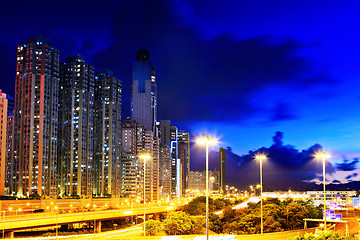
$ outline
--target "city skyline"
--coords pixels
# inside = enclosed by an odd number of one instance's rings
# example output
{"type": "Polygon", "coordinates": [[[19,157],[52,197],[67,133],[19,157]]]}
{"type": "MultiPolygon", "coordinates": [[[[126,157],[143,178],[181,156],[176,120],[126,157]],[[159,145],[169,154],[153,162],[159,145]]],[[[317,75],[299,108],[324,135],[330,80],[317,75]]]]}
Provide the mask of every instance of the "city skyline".
{"type": "MultiPolygon", "coordinates": [[[[284,133],[284,142],[302,151],[318,143],[333,155],[329,161],[334,169],[331,180],[346,182],[350,180],[359,180],[356,158],[360,156],[359,147],[358,119],[360,111],[356,108],[359,98],[356,92],[359,72],[356,60],[359,50],[356,45],[359,35],[355,31],[358,18],[352,9],[355,2],[342,3],[330,2],[311,2],[291,3],[278,1],[271,5],[263,3],[259,6],[231,1],[227,1],[221,6],[211,2],[206,6],[198,2],[157,1],[150,3],[143,2],[143,8],[127,1],[116,4],[106,1],[100,6],[86,8],[84,12],[67,12],[71,16],[84,17],[77,27],[68,20],[59,23],[54,19],[62,17],[65,10],[60,8],[48,22],[26,27],[9,24],[3,27],[8,36],[2,46],[4,53],[0,60],[3,78],[1,87],[4,93],[13,96],[14,90],[16,45],[22,43],[27,38],[41,33],[50,39],[52,46],[61,50],[60,58],[77,54],[85,55],[86,60],[98,69],[109,68],[123,81],[123,119],[130,115],[130,100],[131,70],[134,54],[138,49],[147,48],[152,54],[152,63],[156,66],[159,98],[159,119],[169,119],[182,129],[190,129],[192,138],[205,132],[220,138],[222,148],[231,147],[234,154],[245,155],[248,151],[272,146],[271,139],[278,130],[284,133]],[[96,22],[91,21],[85,16],[89,12],[98,12],[101,19],[96,22]]],[[[10,19],[16,24],[28,15],[18,16],[14,11],[24,11],[11,5],[4,8],[3,21],[10,19]]],[[[202,159],[193,159],[192,165],[200,168],[202,159]]]]}

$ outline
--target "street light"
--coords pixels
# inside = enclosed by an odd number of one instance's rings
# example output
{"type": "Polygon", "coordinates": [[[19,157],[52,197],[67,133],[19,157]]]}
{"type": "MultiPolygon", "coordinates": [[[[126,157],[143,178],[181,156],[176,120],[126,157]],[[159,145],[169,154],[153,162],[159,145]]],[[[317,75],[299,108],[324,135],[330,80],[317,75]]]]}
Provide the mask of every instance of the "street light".
{"type": "Polygon", "coordinates": [[[326,157],[330,157],[330,154],[323,152],[322,153],[316,154],[316,158],[321,159],[322,159],[323,163],[323,182],[324,198],[324,231],[326,231],[326,195],[325,178],[325,167],[326,157]]]}
{"type": "Polygon", "coordinates": [[[145,182],[146,174],[145,176],[146,170],[146,160],[150,160],[150,155],[148,154],[142,154],[144,155],[140,155],[139,158],[143,159],[144,163],[144,175],[143,179],[144,177],[143,184],[143,196],[144,212],[144,220],[143,224],[144,238],[146,235],[146,229],[145,225],[146,215],[146,210],[145,212],[146,207],[145,202],[146,202],[146,198],[145,194],[146,190],[145,186],[145,182]]]}
{"type": "Polygon", "coordinates": [[[196,140],[197,143],[206,145],[206,239],[208,240],[208,203],[209,194],[208,193],[209,186],[208,169],[208,152],[209,144],[216,144],[217,142],[217,140],[209,137],[207,136],[203,137],[203,138],[196,140]]]}
{"type": "Polygon", "coordinates": [[[264,159],[265,161],[267,157],[264,155],[257,155],[255,156],[256,160],[259,160],[260,166],[260,192],[261,208],[261,234],[263,234],[263,208],[262,210],[263,206],[263,197],[262,193],[263,189],[262,178],[262,162],[264,159]]]}

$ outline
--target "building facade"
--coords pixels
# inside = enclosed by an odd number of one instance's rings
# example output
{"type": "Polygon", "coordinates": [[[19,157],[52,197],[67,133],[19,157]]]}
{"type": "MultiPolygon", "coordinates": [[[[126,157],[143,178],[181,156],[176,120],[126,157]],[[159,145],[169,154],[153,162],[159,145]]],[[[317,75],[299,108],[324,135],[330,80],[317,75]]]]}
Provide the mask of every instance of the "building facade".
{"type": "Polygon", "coordinates": [[[58,169],[58,185],[60,185],[58,194],[61,196],[92,196],[93,190],[94,132],[94,99],[95,81],[94,68],[85,62],[84,58],[78,55],[66,58],[66,62],[61,65],[59,124],[60,128],[59,134],[58,169]]]}
{"type": "Polygon", "coordinates": [[[4,195],[5,193],[5,176],[6,170],[5,172],[6,166],[7,141],[7,124],[8,102],[7,95],[0,90],[0,195],[4,195]]]}
{"type": "Polygon", "coordinates": [[[14,145],[14,115],[12,114],[8,114],[7,120],[7,124],[6,133],[7,131],[6,138],[6,151],[5,172],[5,190],[4,194],[7,195],[11,195],[15,194],[14,177],[14,153],[13,149],[14,145]]]}
{"type": "MultiPolygon", "coordinates": [[[[186,190],[188,196],[192,196],[194,197],[200,195],[206,194],[206,171],[190,171],[189,176],[188,187],[187,192],[186,190]]],[[[209,170],[209,192],[212,194],[218,194],[219,188],[219,172],[216,168],[215,170],[209,170]]]]}
{"type": "Polygon", "coordinates": [[[94,158],[94,194],[102,196],[107,196],[120,197],[121,187],[121,173],[120,169],[121,165],[121,97],[121,81],[113,76],[111,71],[106,70],[96,74],[95,101],[95,127],[94,147],[95,151],[94,158]]]}
{"type": "Polygon", "coordinates": [[[220,194],[225,194],[226,190],[226,152],[224,148],[219,148],[219,186],[220,194]]]}
{"type": "MultiPolygon", "coordinates": [[[[330,202],[337,202],[345,206],[347,201],[351,201],[351,197],[357,196],[357,191],[326,191],[326,204],[330,204],[330,202]]],[[[319,205],[324,203],[324,192],[322,191],[307,191],[306,193],[310,199],[314,202],[315,205],[319,205]]]]}
{"type": "Polygon", "coordinates": [[[182,183],[181,178],[182,174],[181,169],[181,162],[179,156],[179,152],[178,131],[177,127],[171,125],[170,120],[161,120],[159,124],[157,125],[159,134],[160,144],[159,160],[160,164],[159,172],[161,177],[159,182],[161,190],[161,194],[162,198],[167,199],[173,199],[180,198],[182,193],[182,183]]]}
{"type": "Polygon", "coordinates": [[[159,146],[158,138],[149,130],[145,130],[145,128],[142,124],[138,124],[135,120],[124,120],[122,127],[121,137],[122,135],[122,147],[121,176],[122,188],[121,195],[128,198],[136,199],[140,201],[143,197],[144,183],[144,164],[146,164],[145,179],[145,193],[146,201],[157,201],[159,198],[159,146]],[[150,160],[146,161],[138,157],[143,154],[148,154],[151,156],[150,160]]]}
{"type": "Polygon", "coordinates": [[[180,160],[180,181],[181,197],[185,196],[188,181],[188,177],[190,169],[190,136],[189,132],[188,132],[181,130],[179,131],[178,132],[178,156],[180,160]]]}
{"type": "Polygon", "coordinates": [[[27,40],[27,44],[22,44],[17,47],[16,80],[15,91],[14,132],[14,180],[15,186],[14,191],[19,197],[34,194],[45,196],[56,196],[56,190],[57,158],[58,126],[58,101],[59,79],[59,51],[51,46],[49,42],[45,39],[40,37],[36,37],[27,40]]]}
{"type": "Polygon", "coordinates": [[[137,61],[133,65],[133,73],[132,92],[131,115],[131,119],[139,121],[137,123],[144,125],[145,129],[153,131],[154,133],[156,132],[157,110],[157,87],[155,73],[155,69],[150,60],[150,54],[146,49],[142,49],[137,52],[136,57],[137,61]]]}

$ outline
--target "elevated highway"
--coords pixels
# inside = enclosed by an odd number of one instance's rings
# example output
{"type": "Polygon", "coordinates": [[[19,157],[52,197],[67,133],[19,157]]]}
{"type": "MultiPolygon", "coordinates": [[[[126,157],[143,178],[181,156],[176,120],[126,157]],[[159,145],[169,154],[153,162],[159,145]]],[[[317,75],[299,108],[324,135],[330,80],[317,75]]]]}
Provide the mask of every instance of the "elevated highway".
{"type": "MultiPolygon", "coordinates": [[[[144,208],[139,206],[135,207],[137,208],[131,209],[132,208],[117,210],[111,210],[91,212],[72,213],[62,214],[50,214],[38,215],[26,214],[18,216],[15,218],[7,219],[0,221],[0,233],[8,233],[7,236],[12,237],[14,231],[26,229],[37,228],[51,226],[61,225],[84,222],[95,222],[96,233],[101,231],[101,221],[110,220],[133,216],[142,216],[144,213],[144,208]]],[[[164,213],[175,210],[184,204],[180,203],[176,204],[172,203],[173,204],[165,204],[161,205],[157,204],[152,204],[146,207],[145,211],[146,215],[159,215],[160,213],[164,213]]]]}

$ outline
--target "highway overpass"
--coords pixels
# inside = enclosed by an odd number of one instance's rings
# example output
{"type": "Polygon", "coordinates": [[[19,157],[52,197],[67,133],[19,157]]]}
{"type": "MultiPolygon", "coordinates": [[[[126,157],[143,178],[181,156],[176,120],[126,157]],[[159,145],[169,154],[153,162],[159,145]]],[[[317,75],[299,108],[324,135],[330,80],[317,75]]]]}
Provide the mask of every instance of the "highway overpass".
{"type": "MultiPolygon", "coordinates": [[[[126,217],[135,216],[142,216],[144,212],[144,208],[140,208],[138,205],[137,208],[131,209],[112,210],[92,212],[73,213],[63,214],[56,214],[48,215],[50,214],[38,215],[25,214],[13,219],[7,219],[0,221],[0,233],[5,232],[9,238],[13,236],[13,232],[18,230],[35,228],[69,224],[83,222],[95,222],[96,233],[101,231],[101,221],[108,220],[112,220],[126,217]]],[[[159,215],[160,213],[164,213],[175,210],[183,204],[172,204],[156,205],[158,206],[152,204],[145,209],[146,215],[159,215]]]]}

